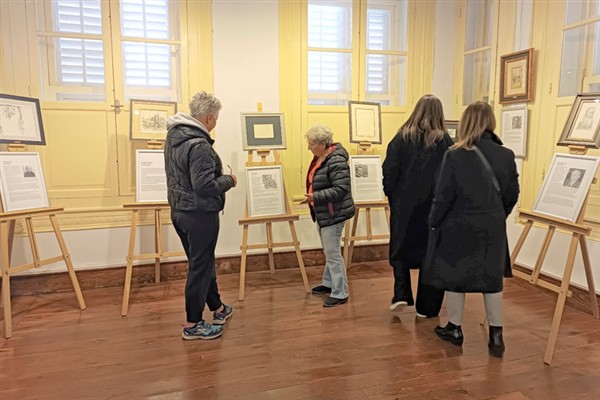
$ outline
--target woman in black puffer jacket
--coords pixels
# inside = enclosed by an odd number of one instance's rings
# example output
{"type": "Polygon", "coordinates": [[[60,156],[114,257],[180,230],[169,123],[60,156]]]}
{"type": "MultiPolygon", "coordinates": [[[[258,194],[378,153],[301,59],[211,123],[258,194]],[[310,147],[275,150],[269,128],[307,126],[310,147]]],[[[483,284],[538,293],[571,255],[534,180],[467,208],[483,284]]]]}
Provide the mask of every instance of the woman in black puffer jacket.
{"type": "Polygon", "coordinates": [[[348,153],[340,143],[333,143],[332,139],[333,133],[329,127],[321,125],[315,125],[305,134],[310,149],[314,156],[309,168],[306,182],[307,192],[305,202],[309,204],[312,219],[316,222],[326,259],[326,265],[324,270],[322,284],[312,289],[312,294],[330,294],[323,304],[324,307],[333,307],[347,302],[348,292],[346,272],[340,246],[341,238],[345,222],[354,216],[355,208],[351,193],[351,181],[348,163],[348,153]]]}

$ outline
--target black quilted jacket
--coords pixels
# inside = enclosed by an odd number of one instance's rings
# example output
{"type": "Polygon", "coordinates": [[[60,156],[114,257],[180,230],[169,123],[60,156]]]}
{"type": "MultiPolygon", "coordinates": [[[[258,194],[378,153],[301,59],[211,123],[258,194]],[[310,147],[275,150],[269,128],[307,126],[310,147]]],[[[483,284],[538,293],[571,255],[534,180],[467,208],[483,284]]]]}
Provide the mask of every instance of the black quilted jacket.
{"type": "Polygon", "coordinates": [[[198,122],[183,113],[179,113],[167,121],[169,129],[164,152],[168,191],[168,201],[173,211],[199,211],[205,213],[217,213],[224,208],[225,200],[225,193],[234,186],[233,178],[229,175],[223,175],[221,160],[212,147],[214,141],[198,122]]]}

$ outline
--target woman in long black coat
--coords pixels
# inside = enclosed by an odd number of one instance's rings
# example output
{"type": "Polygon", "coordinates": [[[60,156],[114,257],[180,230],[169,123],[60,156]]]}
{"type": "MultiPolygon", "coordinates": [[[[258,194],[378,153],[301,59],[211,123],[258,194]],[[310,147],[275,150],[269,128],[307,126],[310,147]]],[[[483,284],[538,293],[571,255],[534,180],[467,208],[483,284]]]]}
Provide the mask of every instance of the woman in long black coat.
{"type": "Polygon", "coordinates": [[[463,344],[463,336],[461,326],[463,317],[465,292],[483,293],[489,327],[489,347],[491,355],[499,357],[504,353],[504,344],[502,336],[502,302],[503,276],[511,276],[506,231],[506,220],[518,199],[519,190],[518,177],[513,152],[503,146],[499,138],[493,133],[495,122],[493,111],[487,103],[477,101],[466,108],[459,126],[459,140],[452,150],[448,151],[443,161],[430,215],[430,224],[433,230],[430,239],[427,262],[423,272],[425,282],[439,289],[445,289],[449,321],[446,327],[437,327],[435,331],[438,336],[457,345],[463,344]]]}
{"type": "MultiPolygon", "coordinates": [[[[390,309],[394,310],[401,306],[414,305],[410,274],[410,268],[420,268],[424,261],[427,246],[428,230],[427,220],[432,203],[435,175],[447,150],[453,143],[445,128],[442,104],[438,98],[432,95],[425,95],[417,103],[411,115],[388,145],[386,157],[383,166],[383,187],[389,201],[391,214],[391,229],[389,262],[394,271],[394,295],[390,309]]],[[[438,315],[443,300],[444,292],[424,285],[419,277],[416,307],[417,315],[421,317],[432,317],[438,315]]]]}

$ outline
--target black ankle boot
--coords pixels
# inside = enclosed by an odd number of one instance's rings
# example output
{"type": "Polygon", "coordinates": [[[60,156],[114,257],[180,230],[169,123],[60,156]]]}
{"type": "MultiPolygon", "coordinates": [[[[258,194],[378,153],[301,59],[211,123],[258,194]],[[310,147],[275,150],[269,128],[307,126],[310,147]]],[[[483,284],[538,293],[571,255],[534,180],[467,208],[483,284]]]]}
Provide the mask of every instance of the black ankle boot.
{"type": "Polygon", "coordinates": [[[450,322],[449,321],[445,327],[436,326],[435,331],[436,335],[445,340],[449,341],[455,345],[462,345],[464,339],[461,327],[450,322]]]}
{"type": "Polygon", "coordinates": [[[502,334],[503,328],[501,327],[489,326],[489,341],[488,346],[490,355],[498,358],[502,357],[505,350],[505,347],[502,334]]]}

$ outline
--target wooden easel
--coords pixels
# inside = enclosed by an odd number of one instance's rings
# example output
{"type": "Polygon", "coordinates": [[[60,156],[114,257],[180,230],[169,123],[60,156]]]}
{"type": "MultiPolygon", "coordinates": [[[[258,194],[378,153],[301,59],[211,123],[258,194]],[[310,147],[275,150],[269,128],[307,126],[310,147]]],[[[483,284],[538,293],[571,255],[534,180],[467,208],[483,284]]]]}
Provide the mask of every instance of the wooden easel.
{"type": "MultiPolygon", "coordinates": [[[[389,204],[387,200],[371,202],[359,202],[355,203],[355,214],[352,221],[352,228],[348,222],[345,227],[344,242],[344,261],[347,269],[351,265],[355,241],[360,240],[366,240],[368,241],[382,239],[389,239],[390,237],[389,233],[374,235],[372,231],[371,209],[383,209],[386,216],[386,220],[389,232],[390,226],[390,213],[389,204]],[[366,213],[367,233],[366,235],[356,236],[357,227],[360,213],[364,209],[366,213]]],[[[359,154],[364,155],[371,147],[371,142],[359,142],[359,154]]]]}
{"type": "Polygon", "coordinates": [[[20,272],[60,261],[64,261],[81,310],[87,308],[77,279],[75,271],[58,223],[55,216],[63,212],[64,208],[46,208],[9,212],[4,213],[0,203],[0,238],[2,253],[2,305],[4,317],[4,337],[9,339],[12,335],[12,317],[10,283],[10,276],[20,272]],[[60,256],[44,259],[40,259],[32,218],[49,216],[61,252],[60,256]],[[14,266],[10,266],[12,248],[14,237],[15,224],[17,219],[24,219],[34,262],[14,266]]]}
{"type": "MultiPolygon", "coordinates": [[[[287,197],[287,193],[284,184],[285,210],[285,214],[281,215],[258,217],[248,217],[248,201],[246,201],[244,218],[239,220],[239,225],[243,225],[243,233],[241,249],[240,281],[239,288],[239,300],[244,300],[245,290],[245,278],[247,259],[247,251],[250,249],[268,249],[269,264],[271,275],[275,272],[273,249],[277,247],[287,247],[294,246],[306,293],[310,293],[310,288],[300,248],[300,245],[295,228],[294,221],[299,221],[299,216],[292,214],[287,197]],[[293,242],[273,242],[272,224],[276,222],[288,222],[293,242]],[[249,225],[265,224],[266,228],[267,244],[248,244],[249,225]]],[[[274,162],[268,162],[267,157],[272,151],[265,148],[265,150],[257,150],[257,154],[261,160],[257,162],[254,161],[254,155],[252,150],[248,150],[248,157],[247,166],[258,166],[281,165],[279,150],[273,150],[274,162]]]]}
{"type": "MultiPolygon", "coordinates": [[[[548,230],[542,245],[531,275],[517,270],[513,270],[513,275],[529,281],[532,285],[537,285],[558,293],[558,297],[543,362],[550,366],[557,340],[560,325],[567,297],[573,296],[569,286],[578,246],[580,247],[589,291],[592,313],[596,319],[600,319],[587,243],[585,238],[591,234],[591,229],[583,224],[589,194],[589,190],[579,215],[575,223],[539,213],[524,211],[519,211],[519,218],[526,220],[525,226],[517,242],[511,255],[511,266],[527,267],[515,261],[534,223],[548,226],[548,230]],[[560,287],[539,279],[540,271],[554,233],[557,228],[571,233],[571,239],[564,271],[560,287]]],[[[579,148],[570,150],[572,153],[583,154],[579,148]]]]}
{"type": "Polygon", "coordinates": [[[132,217],[130,231],[128,254],[126,258],[127,262],[121,315],[126,316],[128,312],[128,308],[132,276],[133,264],[133,260],[141,260],[154,259],[155,263],[155,282],[160,283],[160,273],[161,257],[182,256],[186,254],[182,251],[170,252],[166,252],[162,250],[163,241],[161,215],[161,210],[170,210],[170,205],[166,202],[156,202],[152,203],[148,203],[138,203],[124,204],[123,208],[132,211],[132,217]],[[135,248],[137,225],[140,211],[153,211],[154,215],[155,253],[134,254],[135,248]]]}

